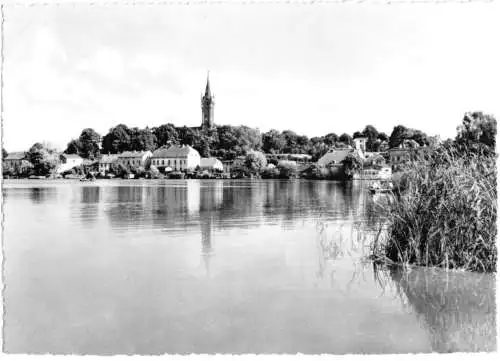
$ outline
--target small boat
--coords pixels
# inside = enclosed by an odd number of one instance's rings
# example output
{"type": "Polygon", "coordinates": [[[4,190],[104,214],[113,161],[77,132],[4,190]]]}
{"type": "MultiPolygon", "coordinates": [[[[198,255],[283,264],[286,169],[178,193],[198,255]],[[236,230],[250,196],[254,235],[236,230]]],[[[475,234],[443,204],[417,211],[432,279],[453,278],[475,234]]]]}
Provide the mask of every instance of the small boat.
{"type": "Polygon", "coordinates": [[[372,194],[381,193],[387,193],[392,192],[392,191],[394,187],[391,181],[382,181],[384,182],[375,181],[370,185],[369,190],[372,194]]]}

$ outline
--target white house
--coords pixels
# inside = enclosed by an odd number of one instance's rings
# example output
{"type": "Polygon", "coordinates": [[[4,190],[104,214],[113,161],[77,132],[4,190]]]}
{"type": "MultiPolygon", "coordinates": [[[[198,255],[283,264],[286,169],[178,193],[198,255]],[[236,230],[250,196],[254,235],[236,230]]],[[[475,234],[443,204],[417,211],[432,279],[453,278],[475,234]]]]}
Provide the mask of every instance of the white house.
{"type": "Polygon", "coordinates": [[[170,168],[175,171],[188,170],[192,170],[201,164],[201,158],[198,152],[190,146],[186,145],[180,146],[173,145],[167,148],[160,148],[155,151],[152,156],[151,165],[156,167],[161,170],[161,169],[170,168]]]}
{"type": "Polygon", "coordinates": [[[71,169],[76,166],[82,165],[83,163],[83,158],[76,154],[66,154],[64,153],[59,156],[61,162],[57,169],[57,173],[61,173],[71,169]]]}
{"type": "Polygon", "coordinates": [[[366,145],[368,138],[366,137],[357,137],[353,139],[354,147],[356,150],[360,151],[364,154],[366,151],[366,145]]]}
{"type": "Polygon", "coordinates": [[[26,152],[12,152],[7,155],[7,156],[3,161],[5,165],[6,168],[20,169],[22,167],[23,161],[26,161],[26,152]]]}
{"type": "Polygon", "coordinates": [[[222,163],[219,159],[215,158],[211,157],[213,158],[201,158],[200,161],[200,168],[206,170],[216,170],[223,171],[224,167],[222,163]]]}
{"type": "Polygon", "coordinates": [[[151,151],[127,151],[118,155],[118,163],[120,163],[124,165],[140,167],[144,167],[147,160],[149,158],[153,155],[151,151]]]}

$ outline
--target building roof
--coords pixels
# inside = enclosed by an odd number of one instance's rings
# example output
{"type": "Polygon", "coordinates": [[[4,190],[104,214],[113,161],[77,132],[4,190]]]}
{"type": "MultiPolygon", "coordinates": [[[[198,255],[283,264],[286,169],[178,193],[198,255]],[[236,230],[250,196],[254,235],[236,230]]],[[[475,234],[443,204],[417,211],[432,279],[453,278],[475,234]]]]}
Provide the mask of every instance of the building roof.
{"type": "Polygon", "coordinates": [[[126,151],[118,155],[118,158],[141,158],[146,155],[151,154],[151,152],[149,151],[126,151]]]}
{"type": "Polygon", "coordinates": [[[267,153],[265,154],[266,158],[282,157],[284,156],[285,157],[299,159],[311,159],[312,157],[311,155],[305,154],[285,153],[267,153]]]}
{"type": "Polygon", "coordinates": [[[99,160],[100,163],[112,163],[117,161],[118,159],[118,155],[103,155],[99,160]]]}
{"type": "Polygon", "coordinates": [[[61,157],[63,157],[67,159],[83,159],[77,154],[67,154],[63,153],[62,152],[61,157]]]}
{"type": "Polygon", "coordinates": [[[173,145],[168,148],[160,148],[156,150],[153,154],[152,158],[185,158],[191,153],[195,152],[195,154],[199,154],[195,149],[189,146],[179,146],[173,145]]]}
{"type": "Polygon", "coordinates": [[[318,161],[318,163],[323,164],[328,164],[333,162],[337,164],[341,163],[350,153],[354,153],[352,149],[342,149],[336,150],[335,149],[331,150],[322,156],[318,161]]]}
{"type": "Polygon", "coordinates": [[[21,160],[26,158],[26,152],[12,152],[7,155],[7,157],[3,160],[21,160]]]}
{"type": "Polygon", "coordinates": [[[217,158],[213,158],[201,158],[200,161],[200,167],[213,167],[217,165],[221,165],[222,163],[217,158]]]}
{"type": "Polygon", "coordinates": [[[383,155],[379,153],[374,152],[370,153],[366,152],[368,153],[365,153],[366,157],[366,160],[373,160],[381,158],[383,158],[383,155]]]}

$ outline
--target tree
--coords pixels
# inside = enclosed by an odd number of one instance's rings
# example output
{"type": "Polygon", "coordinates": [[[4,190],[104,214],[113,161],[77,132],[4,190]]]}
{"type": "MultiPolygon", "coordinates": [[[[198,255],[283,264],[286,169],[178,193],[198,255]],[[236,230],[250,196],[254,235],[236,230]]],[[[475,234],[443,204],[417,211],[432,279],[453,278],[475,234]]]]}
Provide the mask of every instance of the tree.
{"type": "Polygon", "coordinates": [[[168,123],[152,129],[152,132],[156,139],[157,144],[159,147],[167,145],[176,144],[179,142],[179,135],[174,124],[168,123]]]}
{"type": "Polygon", "coordinates": [[[36,175],[46,176],[53,172],[59,163],[58,155],[55,151],[40,143],[35,143],[30,149],[27,154],[27,158],[31,163],[33,165],[33,169],[36,175]]]}
{"type": "MultiPolygon", "coordinates": [[[[326,135],[325,135],[323,139],[324,143],[328,146],[330,147],[335,145],[335,144],[339,139],[339,137],[334,133],[330,133],[326,135]]],[[[311,139],[311,140],[312,141],[314,138],[311,139]]]]}
{"type": "Polygon", "coordinates": [[[147,126],[145,129],[140,129],[135,127],[130,130],[130,146],[129,150],[136,151],[152,151],[156,149],[156,142],[157,140],[155,135],[151,131],[147,126]]]}
{"type": "Polygon", "coordinates": [[[201,157],[210,157],[210,148],[211,150],[210,143],[211,143],[210,138],[206,135],[202,134],[197,140],[195,147],[200,154],[201,157]]]}
{"type": "Polygon", "coordinates": [[[260,150],[262,147],[262,137],[260,132],[258,129],[245,126],[236,127],[236,131],[239,141],[237,149],[236,147],[237,152],[238,150],[242,153],[247,152],[251,150],[260,150]]]}
{"type": "Polygon", "coordinates": [[[386,133],[382,132],[380,132],[377,137],[381,142],[386,141],[390,140],[389,139],[389,138],[386,133]]]}
{"type": "Polygon", "coordinates": [[[121,163],[113,163],[110,165],[109,172],[110,173],[111,173],[118,177],[124,178],[130,174],[130,169],[125,165],[121,163]]]}
{"type": "Polygon", "coordinates": [[[261,173],[261,177],[264,179],[272,179],[279,178],[280,174],[279,170],[275,167],[267,167],[263,169],[261,173]]]}
{"type": "Polygon", "coordinates": [[[339,137],[339,141],[347,145],[352,145],[352,137],[347,134],[348,133],[344,133],[339,137]]]}
{"type": "Polygon", "coordinates": [[[430,143],[429,137],[423,132],[419,130],[412,129],[411,132],[413,134],[410,134],[411,138],[412,139],[418,143],[421,146],[429,145],[430,143]]]}
{"type": "Polygon", "coordinates": [[[286,144],[283,150],[284,153],[295,153],[298,145],[298,135],[294,132],[290,130],[286,130],[282,132],[282,136],[285,140],[286,144]]]}
{"type": "Polygon", "coordinates": [[[68,144],[66,149],[64,152],[64,153],[69,154],[78,154],[80,153],[81,145],[80,141],[77,139],[72,139],[68,144]]]}
{"type": "Polygon", "coordinates": [[[120,124],[115,127],[110,129],[110,131],[104,136],[102,145],[103,153],[110,153],[114,154],[119,153],[126,151],[131,150],[131,141],[130,130],[125,124],[120,124]]]}
{"type": "MultiPolygon", "coordinates": [[[[217,127],[217,131],[210,135],[205,135],[207,136],[206,140],[211,148],[218,150],[224,150],[225,159],[230,159],[236,155],[243,155],[250,150],[255,149],[261,149],[262,145],[262,137],[259,130],[245,126],[232,126],[227,125],[223,126],[217,127]]],[[[202,145],[204,141],[202,138],[202,145]]]]}
{"type": "Polygon", "coordinates": [[[293,161],[280,161],[278,164],[277,168],[279,172],[279,177],[285,179],[289,179],[289,178],[297,176],[298,172],[297,162],[293,161]]]}
{"type": "Polygon", "coordinates": [[[490,147],[495,148],[495,140],[497,129],[496,119],[492,115],[488,115],[481,112],[467,112],[464,116],[462,123],[457,129],[456,141],[459,143],[482,143],[490,147]]]}
{"type": "Polygon", "coordinates": [[[359,138],[364,136],[362,132],[356,131],[355,133],[354,131],[352,138],[359,138]]]}
{"type": "Polygon", "coordinates": [[[179,142],[183,145],[188,145],[193,146],[200,136],[199,131],[185,126],[178,128],[176,128],[177,133],[179,137],[179,142]]]}
{"type": "Polygon", "coordinates": [[[84,158],[90,159],[92,160],[98,158],[100,154],[100,148],[101,136],[91,128],[85,128],[82,132],[78,139],[73,139],[69,142],[65,151],[66,154],[77,154],[84,158]]]}
{"type": "Polygon", "coordinates": [[[2,147],[2,159],[4,159],[8,156],[8,152],[2,147]]]}
{"type": "Polygon", "coordinates": [[[267,160],[265,156],[262,152],[256,151],[249,151],[245,158],[244,164],[246,168],[250,171],[251,174],[259,174],[267,165],[267,160]]]}
{"type": "Polygon", "coordinates": [[[82,132],[78,140],[80,146],[78,154],[84,158],[93,160],[98,158],[100,154],[100,146],[101,138],[100,134],[91,128],[85,128],[82,132]]]}
{"type": "Polygon", "coordinates": [[[327,145],[326,142],[323,142],[321,137],[314,137],[316,138],[311,138],[310,142],[310,146],[309,153],[312,157],[312,161],[314,162],[316,161],[326,153],[329,149],[329,148],[335,144],[327,145]]]}
{"type": "Polygon", "coordinates": [[[404,139],[408,139],[409,131],[409,129],[402,125],[399,125],[394,127],[392,132],[389,138],[389,147],[391,148],[398,147],[404,139]]]}
{"type": "Polygon", "coordinates": [[[286,145],[286,139],[282,136],[280,132],[274,129],[270,130],[262,135],[262,148],[265,153],[272,154],[278,154],[282,153],[286,145]]]}
{"type": "Polygon", "coordinates": [[[246,167],[245,162],[245,160],[236,159],[233,164],[231,168],[231,173],[237,177],[238,178],[246,177],[250,175],[251,174],[250,170],[246,167]]]}
{"type": "Polygon", "coordinates": [[[367,125],[364,129],[362,134],[367,138],[367,142],[366,147],[368,151],[375,151],[378,149],[376,149],[378,144],[377,139],[379,134],[377,130],[374,126],[370,125],[367,125]]]}
{"type": "Polygon", "coordinates": [[[344,171],[347,178],[352,178],[353,174],[357,171],[361,169],[362,165],[362,161],[356,153],[351,153],[347,155],[347,156],[343,161],[344,171]]]}

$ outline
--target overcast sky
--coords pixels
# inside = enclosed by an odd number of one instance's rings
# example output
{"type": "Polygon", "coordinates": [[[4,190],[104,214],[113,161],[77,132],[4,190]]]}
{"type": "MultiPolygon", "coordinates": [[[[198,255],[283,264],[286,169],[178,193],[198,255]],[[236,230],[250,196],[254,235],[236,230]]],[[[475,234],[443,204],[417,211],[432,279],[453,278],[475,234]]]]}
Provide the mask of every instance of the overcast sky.
{"type": "Polygon", "coordinates": [[[130,126],[155,126],[168,122],[178,125],[196,126],[201,123],[200,95],[204,88],[208,69],[216,99],[215,124],[248,125],[266,131],[272,128],[280,130],[290,129],[309,136],[357,131],[369,124],[389,134],[395,125],[401,124],[445,137],[453,137],[465,111],[481,110],[498,116],[500,72],[498,4],[477,4],[417,5],[363,5],[349,4],[297,5],[175,5],[90,7],[85,5],[67,6],[6,7],[4,30],[4,147],[9,151],[28,149],[35,141],[49,141],[61,149],[84,128],[91,127],[103,135],[114,125],[124,123],[130,126]]]}

